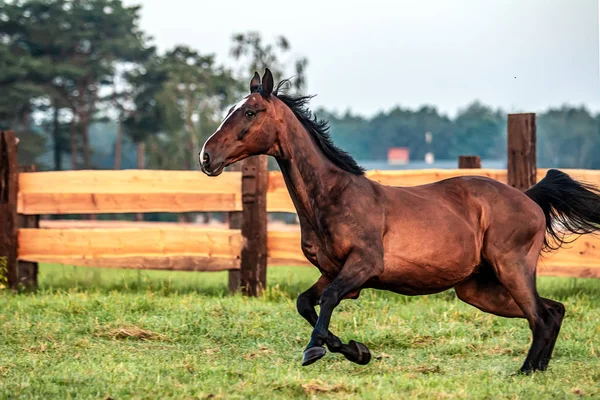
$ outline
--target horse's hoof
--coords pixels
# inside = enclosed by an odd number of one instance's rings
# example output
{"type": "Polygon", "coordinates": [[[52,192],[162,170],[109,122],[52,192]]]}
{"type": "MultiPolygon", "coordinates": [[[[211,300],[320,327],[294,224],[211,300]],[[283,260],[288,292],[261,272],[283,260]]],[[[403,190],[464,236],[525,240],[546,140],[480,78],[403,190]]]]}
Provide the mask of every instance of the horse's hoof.
{"type": "Polygon", "coordinates": [[[307,366],[312,364],[322,358],[326,353],[325,347],[319,346],[315,346],[306,349],[303,354],[302,366],[307,366]]]}
{"type": "Polygon", "coordinates": [[[522,368],[518,370],[520,371],[514,372],[511,376],[515,377],[524,376],[528,376],[530,375],[535,371],[529,368],[522,368]]]}
{"type": "Polygon", "coordinates": [[[363,344],[359,342],[353,340],[349,340],[348,346],[353,346],[355,349],[357,355],[356,358],[345,355],[346,358],[351,361],[360,365],[366,365],[370,362],[371,358],[371,354],[367,347],[363,344]]]}

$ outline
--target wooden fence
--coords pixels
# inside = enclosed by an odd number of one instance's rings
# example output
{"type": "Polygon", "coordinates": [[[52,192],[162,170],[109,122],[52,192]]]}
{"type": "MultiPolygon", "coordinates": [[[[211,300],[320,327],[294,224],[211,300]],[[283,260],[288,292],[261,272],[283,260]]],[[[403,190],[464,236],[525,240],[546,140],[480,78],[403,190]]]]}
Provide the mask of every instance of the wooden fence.
{"type": "MultiPolygon", "coordinates": [[[[267,230],[267,212],[295,212],[281,174],[267,171],[266,157],[253,157],[243,161],[237,171],[225,172],[217,178],[209,178],[200,172],[143,170],[34,172],[22,169],[19,173],[16,164],[16,140],[12,132],[2,132],[0,139],[0,256],[9,286],[36,286],[37,262],[116,268],[156,269],[195,271],[229,271],[229,286],[232,291],[242,289],[246,294],[257,295],[266,284],[266,265],[308,265],[301,251],[299,230],[267,230]],[[125,227],[106,226],[66,228],[62,227],[39,228],[39,215],[128,213],[151,212],[229,212],[229,229],[202,228],[187,224],[132,224],[125,227]]],[[[535,169],[535,116],[531,114],[509,115],[508,170],[481,169],[478,157],[461,157],[458,164],[462,169],[448,170],[367,171],[369,178],[384,184],[398,186],[413,186],[461,175],[483,175],[525,189],[545,175],[546,171],[535,169]]],[[[600,240],[591,235],[581,238],[567,248],[545,256],[539,263],[538,274],[587,277],[600,277],[600,240]]],[[[600,185],[600,171],[580,170],[564,170],[574,178],[600,185]]]]}

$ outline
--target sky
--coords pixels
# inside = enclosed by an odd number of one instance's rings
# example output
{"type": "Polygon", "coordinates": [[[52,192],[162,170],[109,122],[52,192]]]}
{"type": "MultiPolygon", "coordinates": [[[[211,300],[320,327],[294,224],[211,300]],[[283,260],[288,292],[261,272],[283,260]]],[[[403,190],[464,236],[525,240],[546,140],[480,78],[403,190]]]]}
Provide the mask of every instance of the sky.
{"type": "Polygon", "coordinates": [[[413,108],[428,104],[451,116],[474,100],[511,112],[537,112],[564,104],[585,106],[595,112],[600,112],[599,15],[598,0],[398,0],[394,1],[316,0],[285,1],[211,0],[124,0],[127,5],[141,4],[141,27],[151,36],[161,52],[178,44],[186,44],[204,54],[215,53],[218,61],[232,67],[241,67],[229,57],[232,33],[259,31],[267,41],[281,34],[291,42],[293,55],[308,57],[307,92],[318,95],[311,102],[313,109],[321,106],[340,112],[348,110],[367,116],[399,106],[413,108]]]}

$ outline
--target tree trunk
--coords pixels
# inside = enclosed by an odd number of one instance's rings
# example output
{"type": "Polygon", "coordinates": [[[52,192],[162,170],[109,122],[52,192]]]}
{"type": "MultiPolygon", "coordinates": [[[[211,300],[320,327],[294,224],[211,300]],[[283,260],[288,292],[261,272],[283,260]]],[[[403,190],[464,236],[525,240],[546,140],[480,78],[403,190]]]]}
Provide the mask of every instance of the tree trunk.
{"type": "MultiPolygon", "coordinates": [[[[145,165],[145,142],[142,141],[137,143],[137,168],[140,169],[144,169],[145,165]]],[[[136,216],[136,220],[139,221],[143,221],[143,214],[139,212],[136,216]]]]}
{"type": "Polygon", "coordinates": [[[122,122],[120,118],[119,117],[118,124],[118,128],[115,143],[114,169],[116,170],[121,169],[122,147],[122,122]]]}
{"type": "Polygon", "coordinates": [[[188,145],[185,152],[184,163],[184,169],[187,170],[191,170],[192,168],[192,164],[190,155],[189,155],[193,147],[193,144],[191,140],[188,143],[188,145]]]}
{"type": "Polygon", "coordinates": [[[24,112],[23,119],[23,123],[24,131],[28,133],[30,130],[30,115],[31,113],[29,109],[28,109],[24,112]]]}
{"type": "Polygon", "coordinates": [[[90,151],[88,131],[89,127],[89,119],[87,116],[82,119],[81,124],[81,131],[82,139],[84,168],[89,170],[91,166],[90,161],[90,151]]]}
{"type": "MultiPolygon", "coordinates": [[[[89,126],[89,119],[87,113],[82,119],[80,123],[82,139],[83,150],[84,160],[84,169],[91,169],[90,158],[90,152],[88,132],[89,126]]],[[[97,215],[93,214],[88,215],[89,220],[93,221],[97,220],[97,215]]]]}
{"type": "Polygon", "coordinates": [[[75,110],[72,110],[73,116],[71,121],[70,130],[71,157],[72,167],[73,170],[78,169],[77,162],[77,155],[78,151],[77,146],[76,132],[77,126],[77,116],[75,110]]]}
{"type": "Polygon", "coordinates": [[[53,117],[53,132],[52,132],[54,144],[53,154],[54,158],[54,170],[62,170],[62,159],[61,144],[60,135],[59,112],[59,108],[54,104],[53,117]]]}
{"type": "Polygon", "coordinates": [[[144,169],[145,167],[145,142],[138,142],[137,145],[137,168],[140,169],[144,169]]]}

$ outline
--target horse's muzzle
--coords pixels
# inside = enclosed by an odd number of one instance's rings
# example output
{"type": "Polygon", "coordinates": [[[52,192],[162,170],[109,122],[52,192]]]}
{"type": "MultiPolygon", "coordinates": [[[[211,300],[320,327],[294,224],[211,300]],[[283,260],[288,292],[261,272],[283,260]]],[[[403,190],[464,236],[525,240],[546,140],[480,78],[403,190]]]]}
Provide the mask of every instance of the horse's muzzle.
{"type": "Polygon", "coordinates": [[[201,169],[206,175],[211,176],[217,176],[221,174],[224,168],[223,162],[217,163],[212,163],[211,160],[210,154],[203,149],[199,154],[199,164],[201,169]]]}

